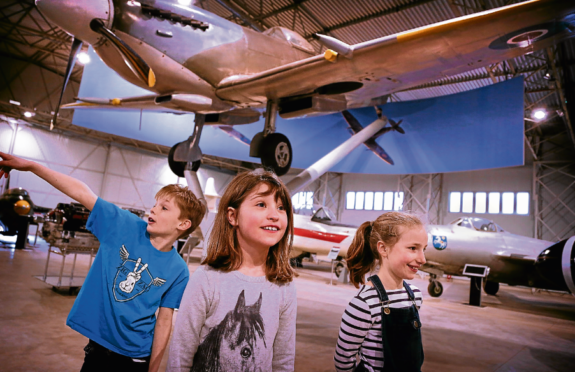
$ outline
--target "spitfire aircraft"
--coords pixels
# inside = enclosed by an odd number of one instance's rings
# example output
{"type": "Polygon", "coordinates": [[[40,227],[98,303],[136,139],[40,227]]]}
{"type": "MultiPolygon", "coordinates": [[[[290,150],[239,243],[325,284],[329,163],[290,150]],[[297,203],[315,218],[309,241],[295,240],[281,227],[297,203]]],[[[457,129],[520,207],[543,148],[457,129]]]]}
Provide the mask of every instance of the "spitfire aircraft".
{"type": "MultiPolygon", "coordinates": [[[[179,174],[189,163],[196,170],[201,158],[199,142],[203,125],[239,125],[256,122],[265,107],[265,122],[263,130],[250,141],[250,156],[261,158],[262,164],[272,167],[278,175],[285,174],[290,168],[293,156],[289,139],[276,131],[276,117],[295,118],[333,113],[355,108],[384,104],[389,94],[437,79],[482,67],[550,46],[574,34],[575,26],[575,3],[571,0],[532,0],[462,17],[352,45],[326,35],[316,34],[317,41],[328,49],[322,54],[317,54],[305,38],[286,28],[273,27],[261,32],[231,22],[194,5],[183,5],[176,0],[35,0],[42,14],[74,37],[62,94],[72,70],[76,54],[84,42],[90,44],[105,63],[126,80],[152,92],[147,96],[109,99],[79,98],[79,102],[63,106],[75,109],[93,108],[155,110],[197,114],[193,134],[188,140],[176,145],[170,153],[170,166],[179,174]]],[[[58,108],[53,117],[53,125],[57,124],[58,108]]],[[[382,152],[380,158],[387,161],[382,152]]]]}

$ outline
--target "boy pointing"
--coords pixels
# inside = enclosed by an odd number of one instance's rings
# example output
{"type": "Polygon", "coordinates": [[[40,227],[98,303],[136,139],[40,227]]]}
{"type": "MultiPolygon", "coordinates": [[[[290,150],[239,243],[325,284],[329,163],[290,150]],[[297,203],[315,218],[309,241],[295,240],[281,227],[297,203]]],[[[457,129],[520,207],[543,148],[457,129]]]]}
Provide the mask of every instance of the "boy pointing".
{"type": "Polygon", "coordinates": [[[191,233],[200,223],[207,209],[188,188],[177,185],[164,186],[156,195],[156,202],[150,213],[147,223],[136,216],[96,196],[86,184],[74,178],[47,168],[37,163],[0,152],[0,178],[13,169],[32,172],[66,195],[92,210],[86,226],[99,240],[100,248],[83,286],[67,319],[67,325],[88,338],[89,342],[85,349],[85,358],[81,372],[110,370],[157,372],[170,336],[174,308],[178,308],[189,277],[187,265],[172,247],[176,240],[191,233]]]}

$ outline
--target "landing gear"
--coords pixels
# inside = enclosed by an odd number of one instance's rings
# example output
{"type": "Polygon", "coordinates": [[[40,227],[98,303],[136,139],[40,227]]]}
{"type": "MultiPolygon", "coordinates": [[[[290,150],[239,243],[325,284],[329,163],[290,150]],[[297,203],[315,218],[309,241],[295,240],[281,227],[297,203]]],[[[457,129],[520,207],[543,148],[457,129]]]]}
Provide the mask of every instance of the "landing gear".
{"type": "MultiPolygon", "coordinates": [[[[173,157],[176,147],[182,143],[184,143],[180,142],[173,146],[170,150],[168,156],[168,163],[171,170],[176,175],[181,178],[185,177],[184,173],[187,163],[183,162],[175,161],[173,157]]],[[[201,160],[196,160],[198,161],[192,162],[191,170],[195,172],[199,169],[201,164],[201,160]]]]}
{"type": "Polygon", "coordinates": [[[484,292],[490,295],[496,295],[498,291],[500,286],[498,282],[495,282],[486,280],[484,284],[484,292]]]}
{"type": "Polygon", "coordinates": [[[433,274],[430,274],[430,280],[429,278],[430,283],[428,287],[428,293],[433,297],[439,297],[442,295],[443,291],[443,287],[441,283],[437,280],[437,276],[433,274]]]}
{"type": "Polygon", "coordinates": [[[279,133],[275,133],[276,129],[275,123],[277,118],[278,106],[277,101],[269,100],[267,104],[264,131],[256,134],[251,141],[250,150],[250,157],[261,157],[261,162],[264,167],[270,168],[279,176],[285,175],[290,169],[293,157],[292,148],[290,142],[286,136],[279,133]]]}
{"type": "Polygon", "coordinates": [[[182,178],[185,178],[184,170],[190,170],[196,172],[199,168],[201,164],[202,154],[199,146],[199,142],[205,119],[205,115],[196,114],[194,131],[188,140],[178,143],[171,148],[168,155],[168,164],[173,173],[182,178]]]}
{"type": "Polygon", "coordinates": [[[293,258],[290,258],[290,265],[295,268],[302,268],[303,266],[303,258],[307,258],[311,256],[309,252],[305,252],[293,258]]]}
{"type": "Polygon", "coordinates": [[[287,137],[280,133],[272,133],[263,139],[262,146],[260,150],[261,158],[261,163],[266,167],[272,168],[276,174],[280,176],[285,174],[290,170],[292,159],[292,150],[291,145],[287,137]]]}
{"type": "Polygon", "coordinates": [[[334,271],[337,277],[339,278],[342,273],[344,269],[344,264],[342,261],[338,261],[335,265],[334,271]]]}

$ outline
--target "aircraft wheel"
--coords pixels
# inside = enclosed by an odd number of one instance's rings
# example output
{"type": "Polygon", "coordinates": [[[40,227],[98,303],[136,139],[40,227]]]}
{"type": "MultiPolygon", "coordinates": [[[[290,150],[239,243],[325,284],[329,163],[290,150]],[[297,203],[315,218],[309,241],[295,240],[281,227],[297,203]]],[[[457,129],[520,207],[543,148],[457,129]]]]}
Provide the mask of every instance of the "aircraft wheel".
{"type": "Polygon", "coordinates": [[[335,266],[334,271],[337,277],[339,278],[344,268],[344,264],[341,262],[337,262],[335,266]]]}
{"type": "Polygon", "coordinates": [[[428,293],[433,297],[439,297],[442,295],[443,291],[443,287],[440,281],[431,281],[428,287],[428,293]]]}
{"type": "Polygon", "coordinates": [[[294,268],[299,268],[303,267],[302,260],[303,259],[299,257],[295,257],[290,259],[290,265],[294,268]]]}
{"type": "Polygon", "coordinates": [[[286,136],[280,133],[272,133],[265,137],[263,140],[260,151],[262,165],[272,168],[276,175],[281,176],[286,174],[289,170],[292,162],[293,154],[290,142],[286,136]]]}
{"type": "Polygon", "coordinates": [[[484,288],[485,293],[489,294],[490,295],[496,295],[498,291],[500,286],[498,282],[489,281],[485,281],[484,288]]]}
{"type": "MultiPolygon", "coordinates": [[[[186,167],[186,162],[182,162],[176,161],[173,158],[176,148],[181,142],[174,145],[170,150],[168,156],[168,160],[169,166],[172,172],[178,176],[178,177],[185,178],[184,171],[186,167]]],[[[192,163],[192,171],[197,171],[201,164],[201,159],[192,163]]]]}

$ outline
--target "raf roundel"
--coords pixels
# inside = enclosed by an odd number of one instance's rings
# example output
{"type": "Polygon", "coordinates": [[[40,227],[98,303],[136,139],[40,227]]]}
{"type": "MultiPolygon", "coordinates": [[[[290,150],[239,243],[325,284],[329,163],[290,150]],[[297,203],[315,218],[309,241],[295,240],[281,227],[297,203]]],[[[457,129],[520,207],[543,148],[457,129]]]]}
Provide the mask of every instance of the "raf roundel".
{"type": "Polygon", "coordinates": [[[437,236],[433,235],[433,246],[438,250],[444,250],[446,247],[447,249],[447,237],[445,236],[437,236]]]}

